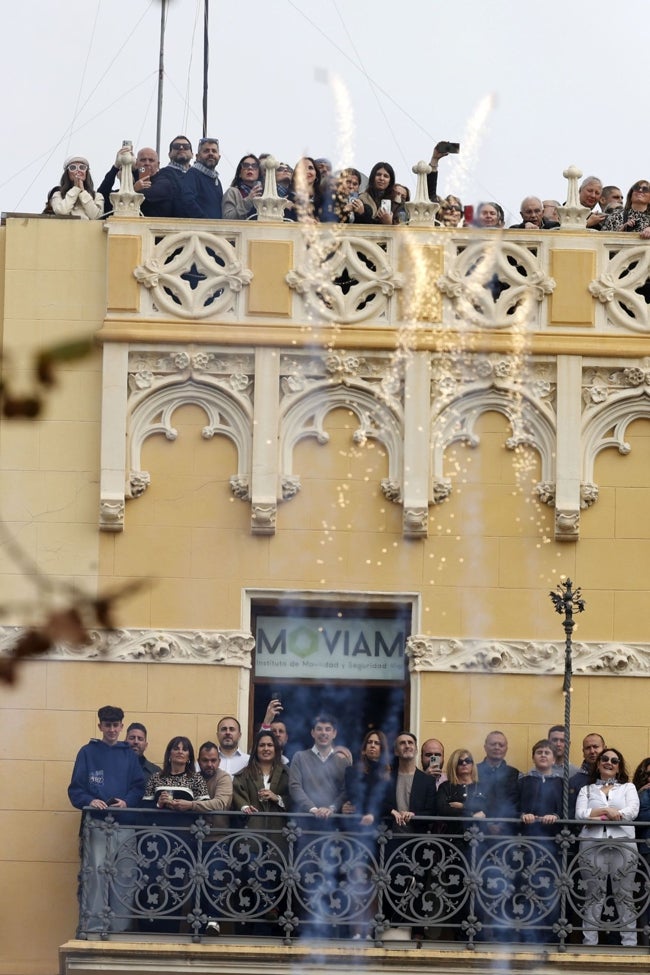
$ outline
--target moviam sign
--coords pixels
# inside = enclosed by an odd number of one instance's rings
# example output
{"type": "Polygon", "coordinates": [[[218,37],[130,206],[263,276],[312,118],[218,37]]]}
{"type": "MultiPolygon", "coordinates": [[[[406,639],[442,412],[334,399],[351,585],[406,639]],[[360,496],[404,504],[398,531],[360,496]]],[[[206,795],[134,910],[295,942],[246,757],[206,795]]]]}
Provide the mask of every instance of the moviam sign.
{"type": "Polygon", "coordinates": [[[401,681],[404,677],[404,654],[407,635],[404,622],[399,620],[380,620],[369,618],[306,618],[261,616],[257,618],[256,661],[256,675],[260,677],[363,680],[380,680],[401,681]]]}

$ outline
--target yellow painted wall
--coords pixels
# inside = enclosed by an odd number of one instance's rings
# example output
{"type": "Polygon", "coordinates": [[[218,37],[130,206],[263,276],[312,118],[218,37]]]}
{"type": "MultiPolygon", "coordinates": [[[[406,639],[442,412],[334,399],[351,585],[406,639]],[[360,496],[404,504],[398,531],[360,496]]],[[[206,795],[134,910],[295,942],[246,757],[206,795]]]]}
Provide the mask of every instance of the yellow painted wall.
{"type": "MultiPolygon", "coordinates": [[[[562,574],[569,574],[585,591],[588,611],[578,620],[576,639],[647,641],[647,607],[650,590],[650,422],[636,422],[628,431],[629,457],[607,450],[596,461],[600,501],[581,516],[581,540],[575,545],[553,541],[553,511],[531,500],[531,486],[540,476],[537,458],[506,451],[507,423],[500,414],[486,414],[478,421],[479,447],[456,446],[446,463],[455,484],[450,501],[431,509],[428,540],[404,539],[401,507],[384,499],[379,484],[389,471],[384,449],[371,440],[359,447],[351,439],[359,421],[343,408],[327,416],[328,445],[303,439],[294,453],[294,468],[303,485],[294,500],[280,505],[275,536],[250,534],[250,505],[233,497],[227,480],[237,469],[234,447],[226,438],[202,439],[205,417],[198,408],[185,407],[174,415],[178,439],[150,438],[143,449],[142,467],[151,473],[151,485],[141,498],[127,502],[125,532],[99,535],[97,526],[101,354],[62,369],[41,421],[0,426],[0,471],[3,518],[47,578],[71,578],[91,591],[133,579],[149,579],[152,584],[120,605],[119,624],[134,627],[239,629],[243,587],[416,591],[422,593],[421,633],[437,636],[562,640],[561,622],[547,596],[562,574]]],[[[108,702],[122,704],[129,720],[141,719],[148,725],[152,759],[160,758],[170,734],[187,733],[195,743],[214,735],[217,716],[236,708],[239,675],[236,667],[92,662],[72,660],[28,663],[16,688],[0,688],[1,824],[4,836],[0,895],[1,975],[50,975],[56,968],[56,950],[75,930],[78,814],[68,806],[66,790],[76,750],[95,732],[97,707],[108,702]]],[[[12,220],[0,233],[4,350],[12,352],[12,378],[27,384],[29,352],[39,343],[100,328],[104,314],[105,235],[101,225],[12,220]]],[[[465,745],[480,755],[485,732],[499,727],[510,737],[512,762],[526,768],[531,744],[564,715],[559,677],[426,673],[421,676],[421,738],[440,735],[448,750],[465,745]]],[[[573,682],[574,759],[583,733],[598,729],[635,764],[650,751],[644,679],[579,677],[573,682]]],[[[3,622],[28,622],[21,600],[33,599],[35,588],[0,545],[0,601],[9,607],[3,622]]]]}

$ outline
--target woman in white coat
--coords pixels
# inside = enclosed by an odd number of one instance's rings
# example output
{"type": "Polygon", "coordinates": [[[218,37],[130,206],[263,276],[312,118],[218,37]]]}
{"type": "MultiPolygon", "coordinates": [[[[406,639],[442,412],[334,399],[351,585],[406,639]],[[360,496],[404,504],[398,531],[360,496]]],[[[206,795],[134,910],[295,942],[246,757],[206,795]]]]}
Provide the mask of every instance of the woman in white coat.
{"type": "Polygon", "coordinates": [[[633,822],[639,813],[639,799],[635,786],[630,782],[623,756],[616,748],[606,747],[598,757],[593,782],[581,789],[576,802],[576,819],[586,821],[580,833],[580,864],[585,893],[583,944],[597,946],[599,929],[607,895],[607,880],[611,881],[613,900],[616,906],[622,946],[635,946],[637,942],[634,890],[638,857],[633,822]]]}
{"type": "Polygon", "coordinates": [[[103,214],[103,198],[101,194],[95,192],[88,161],[85,157],[74,156],[67,159],[64,163],[64,169],[59,188],[51,196],[50,203],[53,213],[59,216],[73,216],[90,220],[99,219],[103,214]]]}

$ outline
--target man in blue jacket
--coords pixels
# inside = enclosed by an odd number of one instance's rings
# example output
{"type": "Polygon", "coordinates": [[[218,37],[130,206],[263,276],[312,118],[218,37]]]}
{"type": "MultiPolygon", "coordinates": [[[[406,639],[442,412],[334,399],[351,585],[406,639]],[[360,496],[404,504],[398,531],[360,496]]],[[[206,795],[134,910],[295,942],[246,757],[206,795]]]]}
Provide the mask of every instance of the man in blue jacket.
{"type": "Polygon", "coordinates": [[[182,181],[178,216],[203,219],[221,219],[223,191],[216,168],[220,159],[219,143],[217,139],[205,137],[199,141],[195,164],[188,171],[182,181]]]}
{"type": "MultiPolygon", "coordinates": [[[[71,803],[78,809],[89,807],[97,811],[116,810],[139,805],[144,792],[145,776],[135,753],[127,743],[119,740],[122,732],[124,713],[121,708],[108,705],[98,709],[99,727],[102,738],[93,739],[78,752],[68,792],[71,803]]],[[[124,856],[123,846],[132,838],[132,831],[120,824],[113,850],[117,872],[113,878],[103,870],[110,833],[101,826],[102,815],[97,825],[82,833],[83,839],[81,882],[80,886],[81,902],[80,931],[124,931],[130,926],[130,918],[126,916],[114,916],[113,912],[124,915],[128,908],[129,897],[128,890],[129,859],[124,856]],[[85,898],[82,894],[85,880],[85,898]]]]}

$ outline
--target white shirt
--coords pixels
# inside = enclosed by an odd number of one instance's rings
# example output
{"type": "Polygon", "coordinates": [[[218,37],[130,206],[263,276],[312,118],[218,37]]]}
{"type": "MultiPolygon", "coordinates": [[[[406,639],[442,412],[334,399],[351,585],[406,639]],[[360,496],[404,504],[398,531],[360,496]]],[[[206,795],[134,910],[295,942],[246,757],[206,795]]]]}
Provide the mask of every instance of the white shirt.
{"type": "Polygon", "coordinates": [[[235,752],[229,755],[225,755],[219,748],[219,753],[220,759],[219,768],[227,772],[233,777],[238,772],[247,766],[249,759],[249,754],[241,752],[238,747],[235,752]]]}

